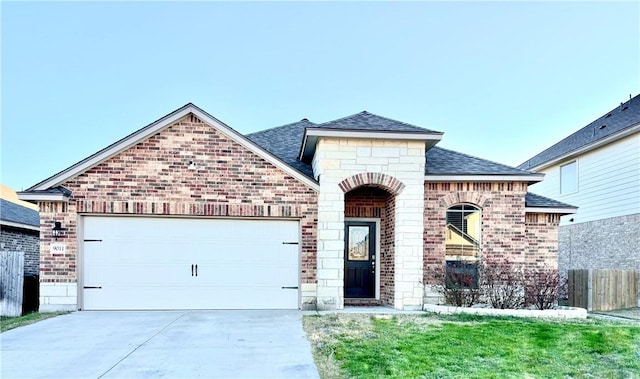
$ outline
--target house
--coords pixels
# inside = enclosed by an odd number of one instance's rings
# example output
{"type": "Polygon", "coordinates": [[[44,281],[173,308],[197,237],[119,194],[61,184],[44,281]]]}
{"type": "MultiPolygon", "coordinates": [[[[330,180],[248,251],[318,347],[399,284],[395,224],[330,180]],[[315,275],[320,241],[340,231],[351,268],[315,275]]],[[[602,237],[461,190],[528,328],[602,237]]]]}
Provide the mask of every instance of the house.
{"type": "Polygon", "coordinates": [[[39,204],[43,234],[41,245],[41,310],[66,309],[341,309],[346,304],[385,304],[400,309],[419,309],[430,299],[428,269],[449,261],[475,265],[480,259],[503,258],[534,266],[555,268],[557,263],[557,227],[561,216],[576,211],[572,206],[526,192],[529,185],[542,181],[544,175],[495,163],[435,146],[444,134],[364,112],[318,125],[307,119],[244,136],[191,103],[186,105],[19,194],[22,199],[39,204]],[[450,248],[446,243],[446,229],[474,245],[470,247],[456,239],[450,248]]]}
{"type": "Polygon", "coordinates": [[[640,270],[640,160],[640,94],[621,104],[562,140],[518,166],[522,169],[545,174],[545,181],[534,184],[531,188],[538,193],[579,206],[579,210],[574,214],[561,218],[559,237],[559,267],[562,272],[569,269],[608,268],[640,270]]]}
{"type": "Polygon", "coordinates": [[[39,276],[39,252],[40,244],[39,237],[40,223],[38,209],[32,204],[23,202],[17,199],[14,191],[7,187],[2,186],[2,198],[0,198],[0,251],[22,251],[25,253],[24,276],[39,276]]]}
{"type": "Polygon", "coordinates": [[[17,251],[24,252],[24,269],[22,273],[24,277],[23,296],[23,313],[38,311],[38,294],[39,256],[40,242],[39,238],[40,222],[36,205],[18,200],[15,191],[5,186],[0,186],[1,197],[0,202],[0,253],[6,251],[17,251]]]}

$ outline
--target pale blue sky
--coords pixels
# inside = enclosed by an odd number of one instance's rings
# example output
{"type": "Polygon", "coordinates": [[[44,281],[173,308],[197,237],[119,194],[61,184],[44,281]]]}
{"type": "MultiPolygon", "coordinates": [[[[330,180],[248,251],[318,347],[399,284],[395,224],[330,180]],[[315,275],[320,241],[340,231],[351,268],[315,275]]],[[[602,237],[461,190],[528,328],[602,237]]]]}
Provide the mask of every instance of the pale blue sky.
{"type": "Polygon", "coordinates": [[[515,166],[640,92],[640,1],[623,2],[528,2],[286,3],[238,3],[204,2],[188,3],[2,2],[1,182],[17,190],[25,189],[191,101],[243,134],[309,118],[313,122],[325,122],[364,110],[445,133],[440,146],[515,166]]]}

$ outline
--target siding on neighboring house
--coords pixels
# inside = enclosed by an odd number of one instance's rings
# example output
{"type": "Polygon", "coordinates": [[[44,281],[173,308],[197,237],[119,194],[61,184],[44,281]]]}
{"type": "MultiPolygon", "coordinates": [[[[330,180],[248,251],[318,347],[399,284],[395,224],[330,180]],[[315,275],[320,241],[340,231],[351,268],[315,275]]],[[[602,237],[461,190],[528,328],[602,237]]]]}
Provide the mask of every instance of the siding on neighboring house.
{"type": "Polygon", "coordinates": [[[0,251],[20,251],[25,253],[24,272],[24,276],[35,276],[39,275],[39,232],[37,231],[25,229],[21,229],[3,225],[0,229],[0,251]]]}
{"type": "Polygon", "coordinates": [[[531,191],[541,195],[553,198],[579,207],[577,213],[563,217],[560,225],[570,225],[569,219],[574,219],[574,224],[640,213],[640,134],[636,133],[613,143],[571,159],[565,160],[558,164],[540,171],[546,175],[545,180],[530,187],[531,191]],[[570,194],[560,194],[560,166],[577,160],[578,172],[578,191],[570,194]]]}

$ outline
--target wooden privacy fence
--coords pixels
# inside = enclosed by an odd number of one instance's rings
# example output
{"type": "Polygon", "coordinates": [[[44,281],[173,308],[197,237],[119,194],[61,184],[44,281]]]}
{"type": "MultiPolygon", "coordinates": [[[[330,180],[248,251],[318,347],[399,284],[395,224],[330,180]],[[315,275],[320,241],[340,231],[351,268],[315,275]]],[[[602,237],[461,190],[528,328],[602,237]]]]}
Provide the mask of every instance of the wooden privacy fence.
{"type": "Polygon", "coordinates": [[[569,270],[568,276],[569,298],[569,305],[577,307],[585,308],[589,311],[604,311],[636,307],[638,296],[638,272],[631,270],[595,269],[581,269],[577,270],[569,270]]]}
{"type": "Polygon", "coordinates": [[[2,251],[0,254],[0,315],[14,317],[22,315],[23,292],[24,274],[24,252],[8,251],[2,251]]]}

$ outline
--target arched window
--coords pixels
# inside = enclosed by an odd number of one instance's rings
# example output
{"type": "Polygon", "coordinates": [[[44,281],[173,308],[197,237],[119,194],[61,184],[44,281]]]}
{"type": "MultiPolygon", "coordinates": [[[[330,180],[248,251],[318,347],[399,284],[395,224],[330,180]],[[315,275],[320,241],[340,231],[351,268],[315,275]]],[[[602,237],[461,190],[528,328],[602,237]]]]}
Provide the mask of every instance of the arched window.
{"type": "Polygon", "coordinates": [[[480,256],[481,242],[481,214],[480,209],[472,205],[466,204],[451,206],[446,213],[446,225],[445,230],[447,285],[450,286],[454,285],[466,288],[477,288],[478,284],[478,265],[480,256]]]}

